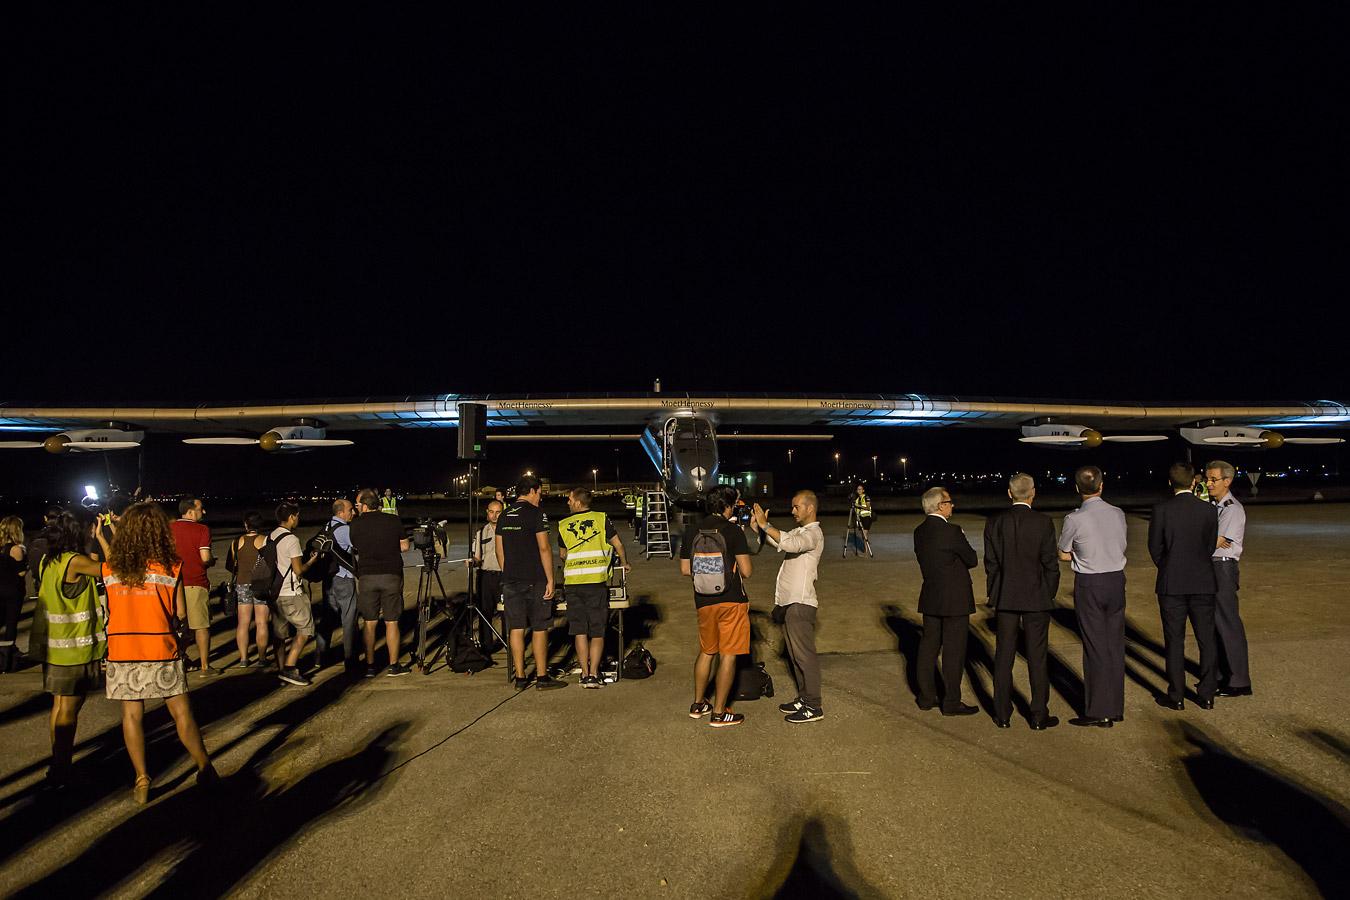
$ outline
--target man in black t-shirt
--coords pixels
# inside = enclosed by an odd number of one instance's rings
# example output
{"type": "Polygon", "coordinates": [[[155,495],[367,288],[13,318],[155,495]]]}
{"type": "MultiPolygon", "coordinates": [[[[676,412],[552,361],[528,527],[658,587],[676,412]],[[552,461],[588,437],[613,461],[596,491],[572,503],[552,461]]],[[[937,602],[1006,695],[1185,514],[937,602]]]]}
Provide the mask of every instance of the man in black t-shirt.
{"type": "Polygon", "coordinates": [[[401,645],[399,618],[404,609],[402,552],[411,549],[399,517],[381,513],[379,496],[374,489],[366,488],[357,495],[356,504],[359,514],[349,525],[350,542],[357,559],[357,610],[363,621],[363,632],[366,660],[365,678],[373,677],[376,672],[374,658],[377,624],[380,619],[384,619],[390,667],[386,671],[386,676],[399,676],[412,672],[410,667],[400,665],[401,645]]]}
{"type": "Polygon", "coordinates": [[[515,500],[499,518],[494,539],[497,557],[502,565],[502,593],[505,625],[508,630],[517,691],[530,685],[524,670],[525,630],[531,630],[536,673],[536,688],[542,690],[565,687],[565,683],[549,677],[547,667],[547,632],[552,623],[555,584],[552,551],[549,541],[549,524],[547,516],[539,507],[542,497],[540,479],[526,475],[517,483],[515,500]]]}
{"type": "Polygon", "coordinates": [[[695,578],[695,602],[698,619],[700,651],[695,664],[695,695],[689,713],[692,719],[711,714],[710,726],[721,727],[742,724],[745,716],[733,713],[726,705],[735,679],[736,656],[750,653],[750,630],[747,599],[742,580],[751,576],[751,562],[745,532],[732,519],[737,493],[736,488],[725,486],[711,489],[705,497],[706,516],[695,529],[687,530],[681,542],[681,573],[695,578]],[[721,592],[701,593],[698,586],[710,570],[717,573],[713,579],[722,585],[721,592]],[[706,697],[714,656],[718,661],[713,704],[708,704],[706,697]],[[708,548],[715,543],[714,534],[724,546],[719,564],[716,552],[709,553],[708,548]]]}

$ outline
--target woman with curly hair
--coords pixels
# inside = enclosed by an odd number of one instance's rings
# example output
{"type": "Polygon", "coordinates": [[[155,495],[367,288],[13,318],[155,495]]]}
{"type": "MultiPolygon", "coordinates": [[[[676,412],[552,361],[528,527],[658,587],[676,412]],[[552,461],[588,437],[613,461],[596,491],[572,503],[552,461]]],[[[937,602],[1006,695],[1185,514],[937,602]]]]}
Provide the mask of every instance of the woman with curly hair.
{"type": "Polygon", "coordinates": [[[136,774],[133,796],[138,804],[148,803],[151,781],[146,765],[143,724],[144,700],[162,697],[176,725],[178,737],[197,766],[197,784],[206,786],[219,778],[209,759],[187,697],[187,681],[174,626],[186,617],[186,602],[179,560],[168,517],[158,505],[146,502],[133,505],[121,517],[101,571],[108,593],[108,630],[107,698],[122,701],[122,721],[125,743],[136,774]]]}
{"type": "Polygon", "coordinates": [[[37,570],[38,601],[35,607],[29,643],[29,658],[43,663],[43,689],[54,696],[50,725],[52,759],[47,776],[49,785],[61,786],[71,777],[73,748],[80,710],[88,694],[101,686],[100,660],[104,657],[105,639],[104,623],[94,576],[99,575],[99,564],[82,552],[91,534],[70,511],[58,510],[50,515],[38,540],[44,548],[37,570]]]}

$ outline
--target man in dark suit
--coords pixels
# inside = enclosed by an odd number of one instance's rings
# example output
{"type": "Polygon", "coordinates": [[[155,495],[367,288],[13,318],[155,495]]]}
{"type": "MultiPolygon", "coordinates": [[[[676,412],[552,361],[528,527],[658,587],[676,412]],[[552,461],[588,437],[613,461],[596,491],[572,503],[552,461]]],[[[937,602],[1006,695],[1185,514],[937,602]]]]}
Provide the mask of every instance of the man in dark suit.
{"type": "Polygon", "coordinates": [[[1014,505],[1010,509],[989,519],[984,530],[985,564],[989,605],[997,611],[997,638],[994,671],[995,723],[1001,728],[1010,727],[1012,673],[1020,624],[1025,633],[1027,662],[1031,691],[1030,726],[1034,731],[1056,726],[1060,720],[1048,713],[1047,639],[1050,614],[1058,588],[1060,576],[1053,523],[1049,517],[1032,509],[1035,493],[1035,481],[1029,474],[1019,473],[1010,478],[1008,494],[1014,505]]]}
{"type": "Polygon", "coordinates": [[[920,498],[926,518],[914,531],[914,547],[923,578],[918,610],[923,616],[923,631],[917,654],[917,665],[920,696],[917,701],[920,709],[929,710],[938,704],[934,675],[938,653],[941,648],[944,689],[941,705],[942,715],[973,715],[979,708],[961,702],[961,685],[970,616],[974,611],[973,589],[969,570],[977,565],[977,556],[960,527],[947,521],[955,507],[946,488],[932,487],[920,498]]]}
{"type": "Polygon", "coordinates": [[[1165,640],[1166,670],[1169,686],[1166,698],[1157,698],[1158,705],[1177,710],[1184,709],[1185,663],[1185,624],[1189,616],[1199,649],[1201,673],[1197,691],[1201,708],[1212,709],[1217,685],[1217,650],[1215,630],[1216,580],[1210,559],[1218,540],[1218,515],[1214,506],[1194,496],[1191,489],[1195,472],[1190,464],[1178,462],[1169,467],[1169,475],[1174,497],[1153,507],[1148,537],[1150,555],[1158,569],[1156,585],[1165,640]]]}

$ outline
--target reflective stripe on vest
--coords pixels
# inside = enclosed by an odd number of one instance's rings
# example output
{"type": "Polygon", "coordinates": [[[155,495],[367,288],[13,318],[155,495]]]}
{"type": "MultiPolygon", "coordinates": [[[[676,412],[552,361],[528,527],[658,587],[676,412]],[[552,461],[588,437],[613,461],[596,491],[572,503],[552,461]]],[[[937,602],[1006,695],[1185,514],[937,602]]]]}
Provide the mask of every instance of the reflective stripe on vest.
{"type": "Polygon", "coordinates": [[[870,502],[865,494],[860,497],[855,495],[853,506],[860,516],[872,516],[870,502]]]}
{"type": "Polygon", "coordinates": [[[381,498],[381,512],[393,514],[397,514],[397,506],[396,499],[391,497],[386,498],[381,498]]]}
{"type": "Polygon", "coordinates": [[[160,563],[152,563],[142,586],[131,586],[112,574],[106,562],[103,566],[103,578],[107,587],[109,608],[108,635],[108,659],[115,662],[135,662],[168,661],[179,657],[178,644],[172,630],[172,618],[181,564],[166,572],[160,563]]]}
{"type": "Polygon", "coordinates": [[[607,581],[609,568],[609,548],[606,538],[606,517],[604,513],[587,510],[565,518],[559,522],[559,538],[568,555],[564,561],[564,584],[582,584],[603,583],[607,581]]]}
{"type": "Polygon", "coordinates": [[[79,594],[73,598],[66,596],[64,588],[67,570],[76,553],[66,553],[53,561],[45,559],[40,569],[38,598],[30,638],[30,657],[55,665],[77,666],[90,663],[104,657],[106,637],[98,606],[99,600],[95,579],[84,575],[75,583],[79,588],[79,594]]]}

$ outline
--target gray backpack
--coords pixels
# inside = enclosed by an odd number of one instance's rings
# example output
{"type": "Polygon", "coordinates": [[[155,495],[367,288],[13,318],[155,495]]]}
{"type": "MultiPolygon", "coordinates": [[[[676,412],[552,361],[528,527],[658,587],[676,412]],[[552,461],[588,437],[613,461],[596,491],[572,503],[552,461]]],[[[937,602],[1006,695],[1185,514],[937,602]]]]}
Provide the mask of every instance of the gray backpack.
{"type": "Polygon", "coordinates": [[[726,567],[727,543],[719,530],[700,530],[691,544],[691,568],[695,592],[706,596],[723,594],[727,590],[728,574],[726,567]]]}

